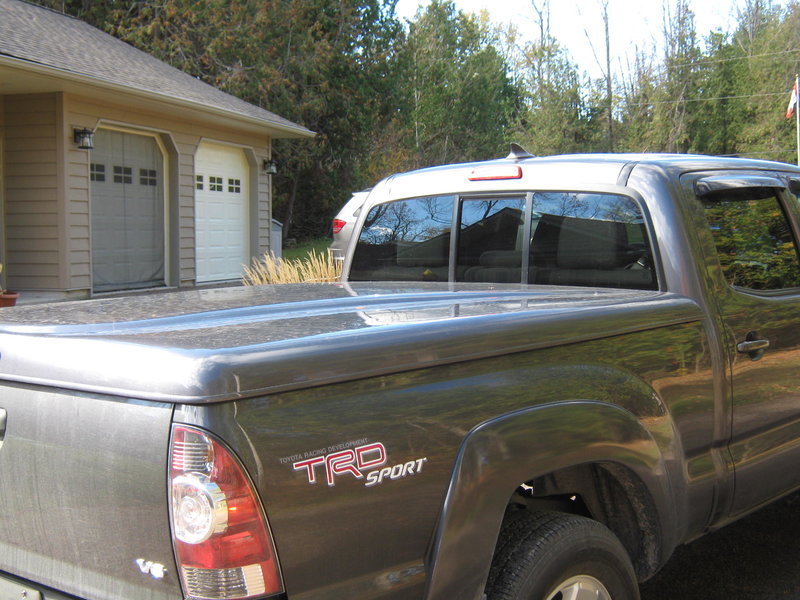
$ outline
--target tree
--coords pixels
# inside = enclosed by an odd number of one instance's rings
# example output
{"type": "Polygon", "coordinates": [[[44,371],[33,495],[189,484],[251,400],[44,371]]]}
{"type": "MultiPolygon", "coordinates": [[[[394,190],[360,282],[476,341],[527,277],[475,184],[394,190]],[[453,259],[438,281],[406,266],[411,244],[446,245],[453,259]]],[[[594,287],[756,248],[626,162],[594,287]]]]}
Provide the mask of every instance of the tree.
{"type": "Polygon", "coordinates": [[[587,105],[581,94],[582,81],[577,69],[566,52],[550,34],[549,0],[538,3],[534,0],[532,6],[538,26],[538,38],[524,45],[519,51],[514,69],[520,79],[518,85],[523,91],[523,104],[513,130],[515,139],[534,154],[540,155],[596,149],[598,135],[598,125],[602,116],[602,109],[587,105]]]}
{"type": "Polygon", "coordinates": [[[403,166],[407,168],[497,157],[505,144],[506,128],[517,103],[517,93],[511,82],[504,58],[493,44],[492,34],[486,21],[456,10],[450,0],[433,0],[409,26],[408,36],[398,49],[399,65],[397,83],[403,97],[401,104],[403,115],[398,120],[404,127],[412,150],[405,155],[411,162],[403,166]]]}

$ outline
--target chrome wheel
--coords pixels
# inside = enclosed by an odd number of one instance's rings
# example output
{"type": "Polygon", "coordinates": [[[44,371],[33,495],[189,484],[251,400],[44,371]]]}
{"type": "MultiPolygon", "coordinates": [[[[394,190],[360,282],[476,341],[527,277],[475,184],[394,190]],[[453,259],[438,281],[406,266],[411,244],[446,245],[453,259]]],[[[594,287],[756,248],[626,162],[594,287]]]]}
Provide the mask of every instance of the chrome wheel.
{"type": "Polygon", "coordinates": [[[606,588],[600,581],[589,575],[581,575],[570,578],[558,585],[553,593],[547,597],[547,600],[612,600],[611,596],[606,588]]]}

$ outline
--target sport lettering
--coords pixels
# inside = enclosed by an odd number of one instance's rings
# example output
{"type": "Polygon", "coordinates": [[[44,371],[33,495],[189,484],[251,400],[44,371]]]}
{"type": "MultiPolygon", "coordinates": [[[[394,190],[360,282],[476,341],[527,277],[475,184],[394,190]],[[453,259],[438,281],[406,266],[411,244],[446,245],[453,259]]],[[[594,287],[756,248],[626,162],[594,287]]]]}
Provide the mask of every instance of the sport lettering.
{"type": "Polygon", "coordinates": [[[365,487],[372,487],[383,483],[388,480],[397,480],[420,473],[427,458],[421,458],[390,466],[384,466],[388,461],[387,453],[385,447],[382,443],[377,442],[324,455],[315,456],[293,463],[293,470],[298,471],[304,471],[310,484],[317,484],[317,466],[324,469],[326,483],[331,487],[335,486],[337,477],[350,476],[358,480],[366,478],[365,487]]]}

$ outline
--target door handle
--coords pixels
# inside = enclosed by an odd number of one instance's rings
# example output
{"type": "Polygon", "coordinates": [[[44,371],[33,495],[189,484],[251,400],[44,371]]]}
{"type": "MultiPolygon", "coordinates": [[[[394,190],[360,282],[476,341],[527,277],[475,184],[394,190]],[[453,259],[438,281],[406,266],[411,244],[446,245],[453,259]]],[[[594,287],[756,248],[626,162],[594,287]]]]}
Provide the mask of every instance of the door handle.
{"type": "Polygon", "coordinates": [[[760,350],[763,350],[768,348],[770,344],[769,340],[751,340],[742,342],[737,345],[737,350],[741,353],[748,353],[760,350]]]}
{"type": "Polygon", "coordinates": [[[770,345],[769,339],[759,339],[759,336],[757,332],[752,331],[747,333],[745,341],[741,342],[737,344],[737,352],[748,354],[752,360],[756,360],[760,359],[764,352],[770,345]]]}

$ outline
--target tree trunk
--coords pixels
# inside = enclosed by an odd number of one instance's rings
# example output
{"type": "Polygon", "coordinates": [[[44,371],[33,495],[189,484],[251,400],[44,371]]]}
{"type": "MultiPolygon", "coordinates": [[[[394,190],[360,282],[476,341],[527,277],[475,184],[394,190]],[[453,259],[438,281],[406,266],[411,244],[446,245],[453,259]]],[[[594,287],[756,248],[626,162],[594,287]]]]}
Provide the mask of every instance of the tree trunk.
{"type": "Polygon", "coordinates": [[[292,181],[292,188],[288,203],[284,225],[284,230],[286,237],[289,237],[293,222],[293,215],[297,192],[299,174],[295,171],[292,181]]]}

